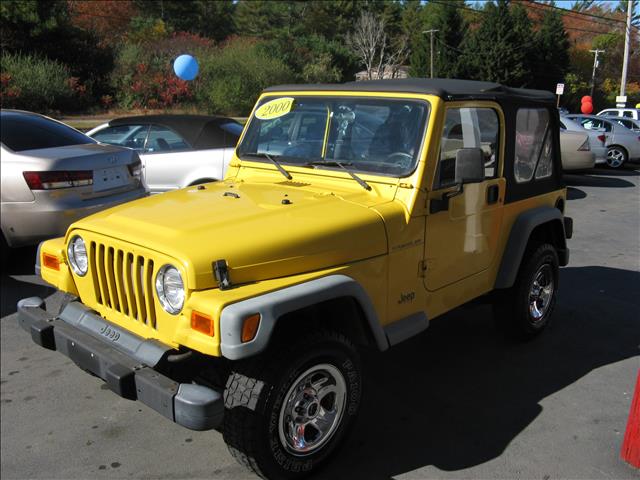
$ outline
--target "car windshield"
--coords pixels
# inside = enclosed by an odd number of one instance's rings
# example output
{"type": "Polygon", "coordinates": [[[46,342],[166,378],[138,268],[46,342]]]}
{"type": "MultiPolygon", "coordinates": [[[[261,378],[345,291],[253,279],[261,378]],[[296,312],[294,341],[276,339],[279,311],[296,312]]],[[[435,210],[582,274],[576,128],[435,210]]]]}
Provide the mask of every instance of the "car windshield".
{"type": "Polygon", "coordinates": [[[262,160],[266,154],[283,164],[304,165],[313,162],[321,168],[337,168],[335,161],[349,166],[350,170],[400,177],[410,174],[416,166],[428,112],[427,102],[413,100],[346,97],[301,97],[267,97],[258,106],[237,152],[241,159],[262,160]]]}

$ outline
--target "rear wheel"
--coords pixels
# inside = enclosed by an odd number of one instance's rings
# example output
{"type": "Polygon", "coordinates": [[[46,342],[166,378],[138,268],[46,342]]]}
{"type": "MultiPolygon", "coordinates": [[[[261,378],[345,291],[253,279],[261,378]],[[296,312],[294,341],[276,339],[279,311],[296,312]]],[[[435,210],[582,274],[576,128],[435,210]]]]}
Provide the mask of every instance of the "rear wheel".
{"type": "Polygon", "coordinates": [[[512,337],[525,340],[532,338],[541,333],[549,324],[556,300],[559,276],[559,263],[557,253],[554,247],[550,244],[545,243],[531,246],[526,251],[514,286],[500,293],[494,302],[494,313],[499,327],[512,337]]]}
{"type": "Polygon", "coordinates": [[[304,477],[317,470],[333,452],[351,425],[359,409],[361,386],[361,375],[358,356],[352,344],[343,335],[331,332],[318,332],[288,348],[282,346],[270,353],[240,362],[233,366],[225,389],[225,411],[223,435],[232,455],[243,465],[263,478],[274,479],[294,479],[304,477]]]}
{"type": "Polygon", "coordinates": [[[606,162],[609,167],[614,168],[620,168],[623,164],[627,162],[628,158],[628,154],[626,150],[620,146],[614,145],[607,148],[607,157],[606,162]]]}

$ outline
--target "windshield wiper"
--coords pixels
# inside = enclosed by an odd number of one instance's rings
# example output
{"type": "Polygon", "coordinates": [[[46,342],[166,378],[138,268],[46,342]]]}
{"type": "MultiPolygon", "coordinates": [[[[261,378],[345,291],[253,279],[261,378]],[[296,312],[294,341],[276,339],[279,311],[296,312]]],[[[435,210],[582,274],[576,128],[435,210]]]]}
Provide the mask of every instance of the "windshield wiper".
{"type": "Polygon", "coordinates": [[[333,160],[317,160],[308,162],[303,165],[308,167],[321,166],[336,166],[344,170],[366,190],[369,191],[371,190],[371,186],[369,185],[352,171],[345,167],[354,165],[348,162],[341,162],[333,160]]]}
{"type": "Polygon", "coordinates": [[[272,162],[283,176],[289,180],[292,180],[293,178],[289,172],[285,170],[277,160],[272,156],[266,153],[250,153],[243,156],[248,156],[261,158],[265,158],[272,162]]]}

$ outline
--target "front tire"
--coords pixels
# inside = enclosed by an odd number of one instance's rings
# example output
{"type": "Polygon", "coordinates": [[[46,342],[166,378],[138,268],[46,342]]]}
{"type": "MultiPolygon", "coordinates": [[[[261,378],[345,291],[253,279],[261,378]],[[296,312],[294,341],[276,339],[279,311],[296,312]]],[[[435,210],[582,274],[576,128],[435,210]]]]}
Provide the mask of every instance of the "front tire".
{"type": "Polygon", "coordinates": [[[553,245],[545,243],[531,246],[525,252],[514,286],[499,293],[493,305],[495,317],[498,325],[505,333],[514,338],[522,340],[528,340],[540,334],[549,324],[555,306],[559,279],[559,266],[558,255],[553,245]]]}
{"type": "Polygon", "coordinates": [[[334,332],[317,332],[287,348],[284,344],[260,356],[239,362],[233,366],[226,385],[223,435],[231,453],[240,463],[263,478],[274,479],[297,479],[308,475],[322,466],[343,438],[356,417],[360,403],[362,377],[358,355],[350,341],[342,335],[334,332]]]}
{"type": "Polygon", "coordinates": [[[614,145],[607,148],[607,155],[606,162],[608,167],[616,169],[621,167],[627,162],[628,158],[628,154],[626,150],[620,146],[614,145]]]}

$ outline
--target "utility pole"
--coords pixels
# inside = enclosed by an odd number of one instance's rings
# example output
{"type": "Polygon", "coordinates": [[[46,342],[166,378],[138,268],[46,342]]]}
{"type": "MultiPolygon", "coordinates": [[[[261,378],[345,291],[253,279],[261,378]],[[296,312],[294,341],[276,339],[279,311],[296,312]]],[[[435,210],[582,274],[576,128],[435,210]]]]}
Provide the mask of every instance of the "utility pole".
{"type": "Polygon", "coordinates": [[[622,74],[620,90],[620,96],[625,96],[626,85],[629,55],[630,45],[631,23],[632,14],[633,0],[629,0],[628,5],[627,18],[625,34],[625,46],[623,62],[622,74]]]}
{"type": "Polygon", "coordinates": [[[434,41],[434,36],[433,38],[434,33],[438,32],[440,30],[435,29],[431,29],[429,30],[424,31],[421,33],[429,33],[430,35],[430,78],[433,78],[433,61],[434,41]]]}
{"type": "Polygon", "coordinates": [[[591,50],[589,51],[595,54],[594,59],[593,70],[592,75],[591,88],[590,95],[593,99],[595,85],[595,81],[596,69],[598,65],[598,57],[599,53],[605,53],[605,50],[601,50],[597,49],[595,50],[591,50]]]}

